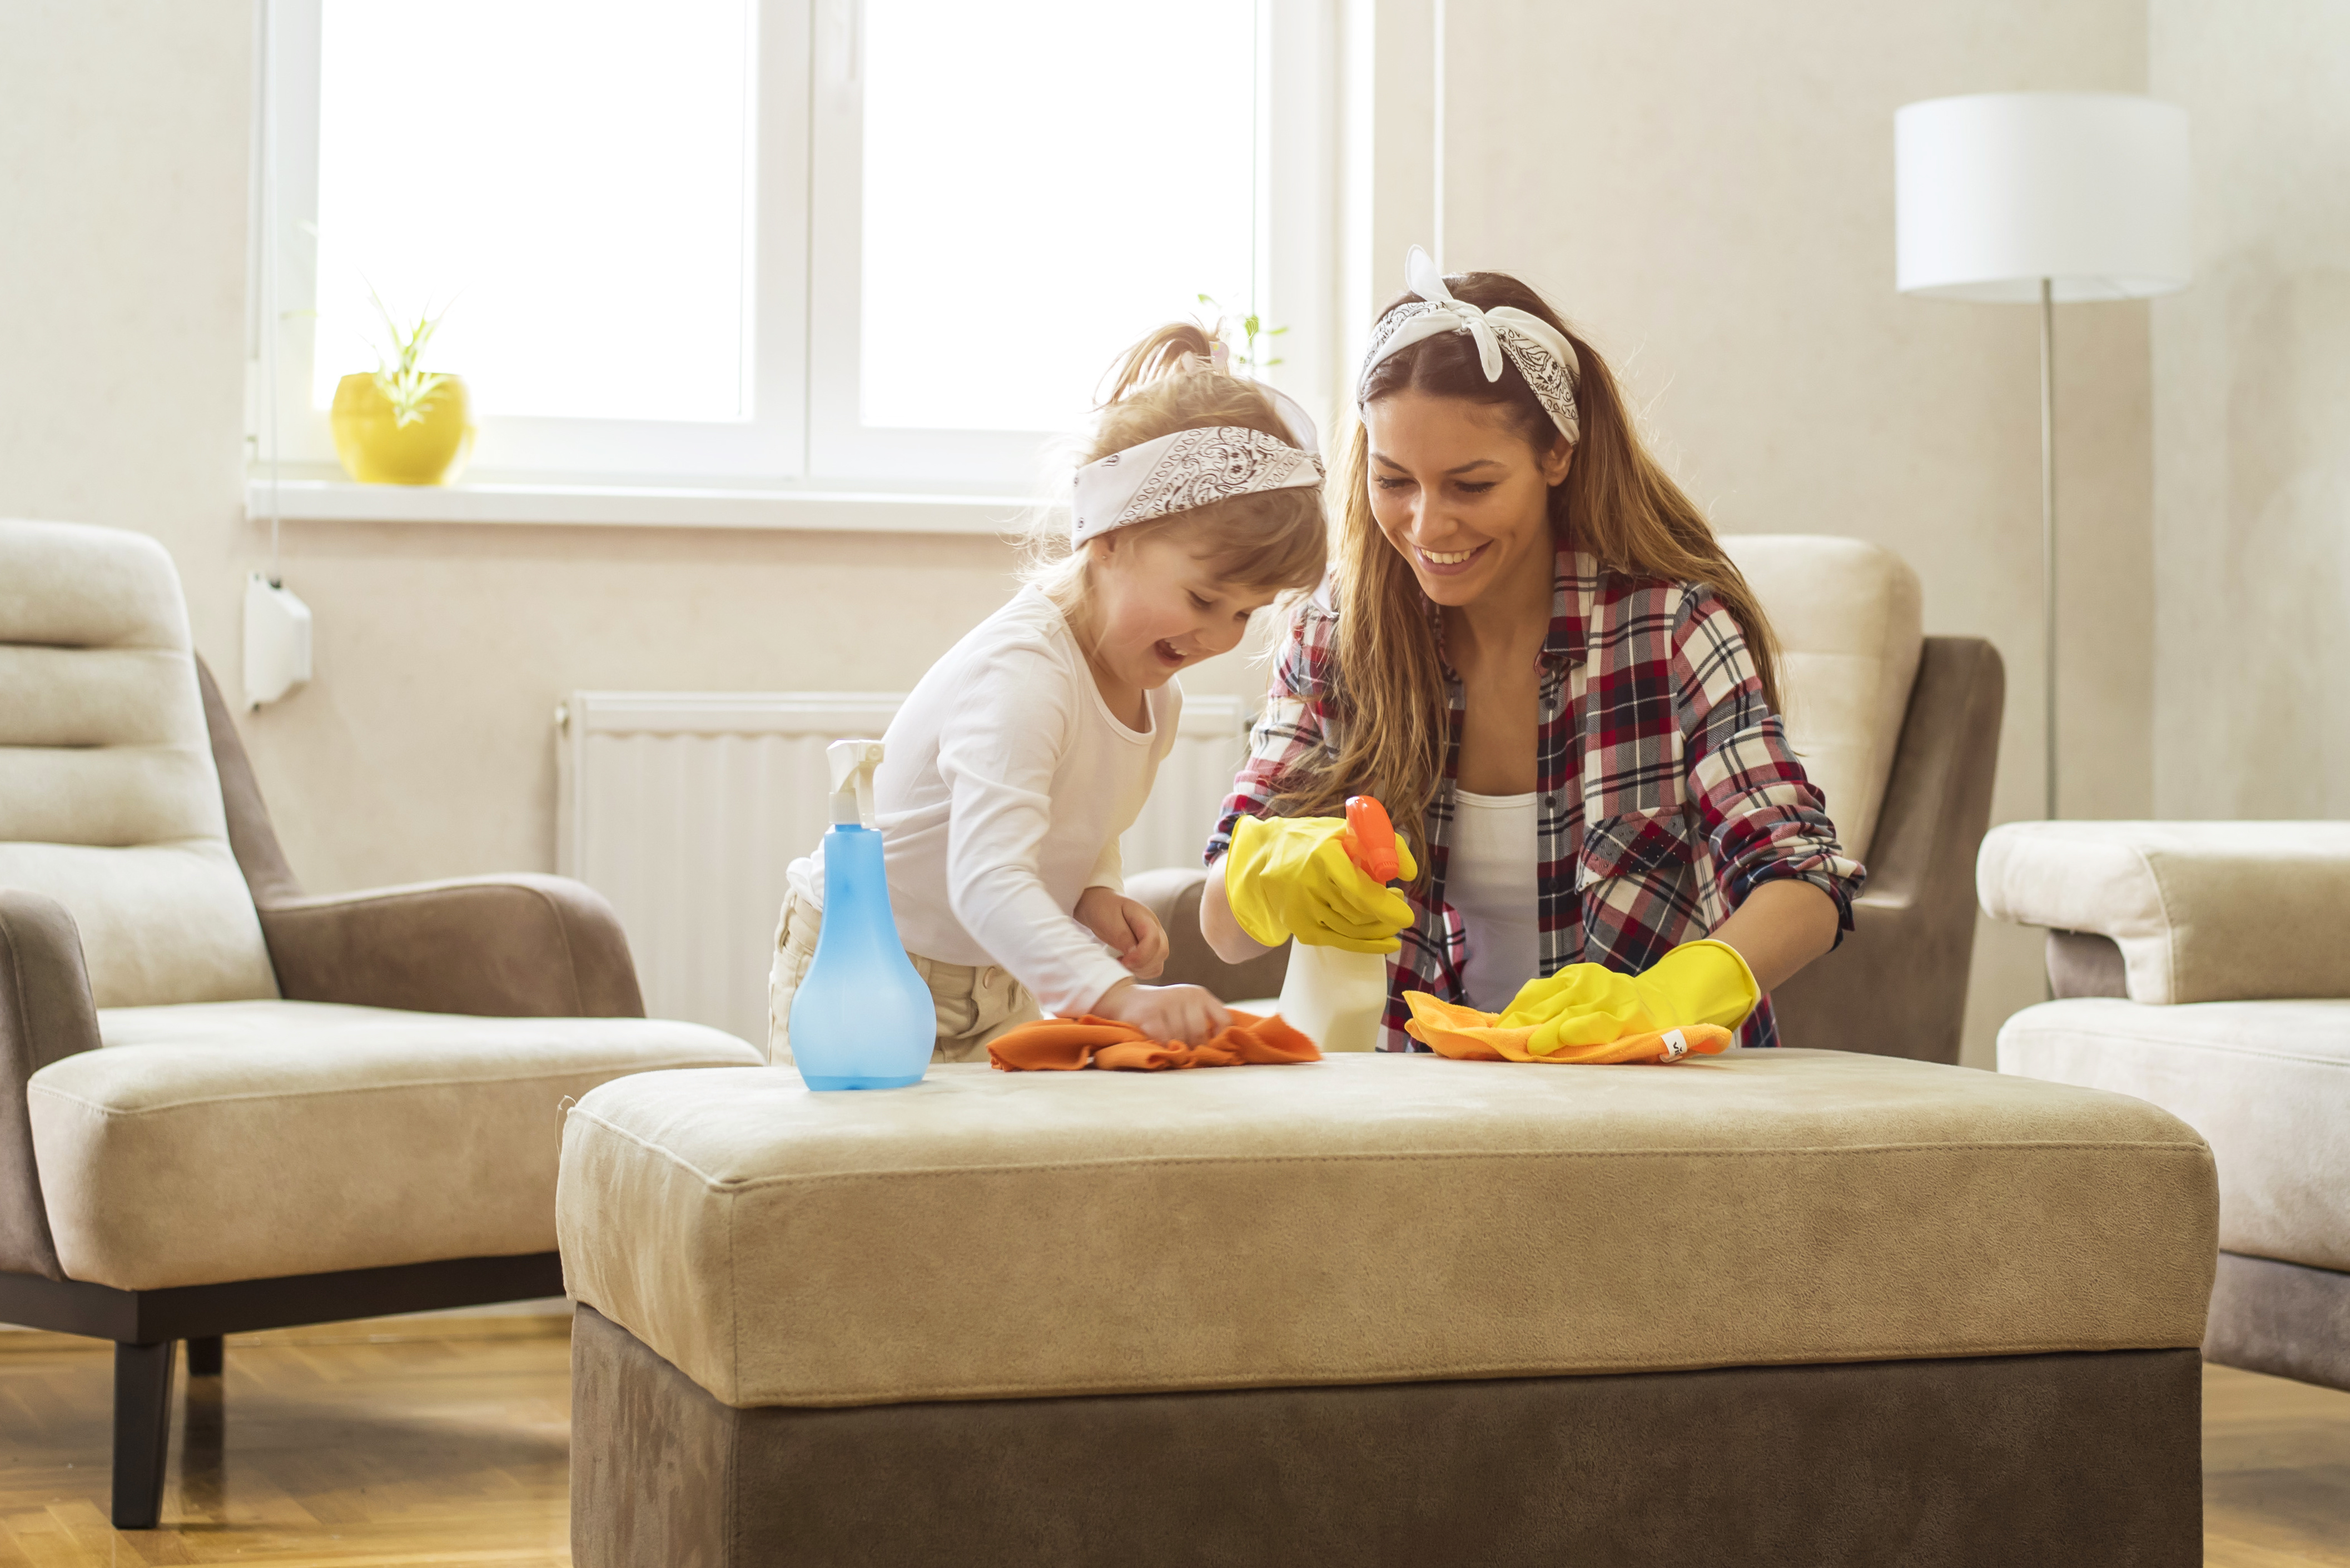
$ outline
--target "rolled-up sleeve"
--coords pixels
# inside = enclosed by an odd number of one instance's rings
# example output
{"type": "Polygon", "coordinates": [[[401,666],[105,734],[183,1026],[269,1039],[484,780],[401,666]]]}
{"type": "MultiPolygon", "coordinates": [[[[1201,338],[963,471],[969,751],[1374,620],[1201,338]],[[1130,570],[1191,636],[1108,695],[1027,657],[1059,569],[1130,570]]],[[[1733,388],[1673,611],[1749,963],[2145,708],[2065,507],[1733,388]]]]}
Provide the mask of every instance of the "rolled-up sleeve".
{"type": "Polygon", "coordinates": [[[1693,587],[1684,591],[1673,628],[1672,679],[1689,782],[1714,865],[1721,897],[1734,909],[1761,883],[1776,878],[1800,879],[1818,887],[1835,901],[1839,918],[1838,940],[1853,927],[1852,902],[1866,882],[1866,868],[1844,851],[1820,791],[1811,781],[1788,743],[1782,720],[1767,704],[1751,650],[1728,607],[1710,591],[1693,587]]]}
{"type": "Polygon", "coordinates": [[[1239,771],[1203,856],[1203,863],[1213,866],[1228,850],[1234,824],[1241,815],[1259,816],[1284,789],[1286,775],[1301,759],[1322,749],[1325,736],[1325,703],[1331,618],[1317,605],[1308,604],[1296,615],[1274,659],[1265,704],[1252,728],[1249,756],[1239,771]]]}

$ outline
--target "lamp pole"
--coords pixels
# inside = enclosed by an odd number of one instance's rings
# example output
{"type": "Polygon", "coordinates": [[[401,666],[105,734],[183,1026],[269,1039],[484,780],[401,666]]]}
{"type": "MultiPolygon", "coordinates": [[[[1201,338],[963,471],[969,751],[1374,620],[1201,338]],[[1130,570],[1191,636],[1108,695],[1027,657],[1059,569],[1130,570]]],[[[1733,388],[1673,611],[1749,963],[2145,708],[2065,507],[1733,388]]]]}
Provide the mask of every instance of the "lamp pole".
{"type": "Polygon", "coordinates": [[[1900,292],[1948,298],[2040,305],[2043,638],[2044,811],[2054,820],[2060,810],[2059,627],[2054,306],[2060,284],[2067,300],[2136,299],[2186,287],[2191,274],[2188,117],[2184,109],[2139,96],[2115,93],[2007,92],[1935,99],[1905,105],[1895,114],[1896,286],[1900,292]]]}
{"type": "Polygon", "coordinates": [[[2053,282],[2044,276],[2039,281],[2043,587],[2045,765],[2045,816],[2052,821],[2059,816],[2057,593],[2058,571],[2056,541],[2053,282]]]}

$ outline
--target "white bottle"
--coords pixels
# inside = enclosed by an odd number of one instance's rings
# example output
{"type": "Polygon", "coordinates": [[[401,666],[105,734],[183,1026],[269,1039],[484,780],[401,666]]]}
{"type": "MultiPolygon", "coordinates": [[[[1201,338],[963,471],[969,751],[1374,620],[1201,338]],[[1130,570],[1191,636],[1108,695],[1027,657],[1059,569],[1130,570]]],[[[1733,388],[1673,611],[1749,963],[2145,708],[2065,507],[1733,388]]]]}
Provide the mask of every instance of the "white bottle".
{"type": "Polygon", "coordinates": [[[1280,1002],[1280,1016],[1315,1041],[1324,1052],[1367,1052],[1376,1050],[1388,993],[1388,954],[1358,953],[1334,947],[1312,946],[1292,941],[1280,1002]]]}

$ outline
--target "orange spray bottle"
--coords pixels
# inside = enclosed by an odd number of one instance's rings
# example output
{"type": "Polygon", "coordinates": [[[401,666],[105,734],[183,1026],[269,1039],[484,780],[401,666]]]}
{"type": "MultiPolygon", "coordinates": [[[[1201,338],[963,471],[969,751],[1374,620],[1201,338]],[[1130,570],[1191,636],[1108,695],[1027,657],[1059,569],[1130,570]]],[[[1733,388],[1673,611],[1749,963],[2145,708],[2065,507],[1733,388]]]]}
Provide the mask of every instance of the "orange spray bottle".
{"type": "MultiPolygon", "coordinates": [[[[1388,956],[1380,953],[1357,953],[1336,948],[1293,942],[1278,1010],[1284,1019],[1315,1040],[1325,1052],[1375,1050],[1388,995],[1388,956]]],[[[1361,794],[1347,799],[1342,843],[1350,859],[1367,877],[1383,885],[1395,880],[1399,872],[1395,834],[1388,813],[1376,798],[1361,794]]]]}

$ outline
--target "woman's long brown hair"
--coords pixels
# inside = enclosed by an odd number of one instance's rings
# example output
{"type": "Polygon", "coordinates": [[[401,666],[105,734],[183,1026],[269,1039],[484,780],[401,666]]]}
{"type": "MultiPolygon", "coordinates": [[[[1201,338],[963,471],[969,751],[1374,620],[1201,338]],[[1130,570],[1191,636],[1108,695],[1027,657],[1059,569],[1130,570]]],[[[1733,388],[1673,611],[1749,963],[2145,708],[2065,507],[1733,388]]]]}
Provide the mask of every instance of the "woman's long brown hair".
{"type": "MultiPolygon", "coordinates": [[[[1426,868],[1425,813],[1440,782],[1450,735],[1448,702],[1429,603],[1408,563],[1380,531],[1369,504],[1367,441],[1358,421],[1348,443],[1335,554],[1336,703],[1326,712],[1325,750],[1292,769],[1272,805],[1281,815],[1336,815],[1350,794],[1379,797],[1426,868]]],[[[1605,570],[1640,578],[1703,584],[1723,603],[1742,631],[1770,708],[1780,708],[1776,639],[1759,602],[1695,504],[1644,447],[1606,361],[1532,289],[1506,274],[1479,272],[1447,278],[1454,296],[1486,310],[1511,306],[1538,316],[1565,335],[1580,362],[1574,384],[1581,430],[1566,479],[1549,493],[1553,538],[1590,554],[1605,570]]],[[[1488,383],[1470,335],[1451,332],[1425,339],[1382,360],[1363,392],[1366,404],[1408,389],[1506,410],[1512,423],[1538,453],[1552,449],[1558,430],[1513,365],[1488,383]]],[[[1529,569],[1552,570],[1547,556],[1529,569]]],[[[1414,299],[1406,294],[1380,314],[1414,299]]]]}

